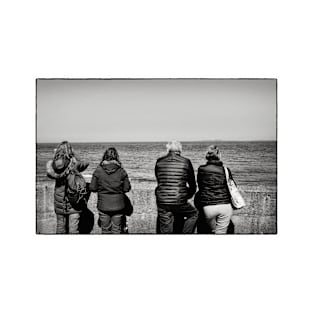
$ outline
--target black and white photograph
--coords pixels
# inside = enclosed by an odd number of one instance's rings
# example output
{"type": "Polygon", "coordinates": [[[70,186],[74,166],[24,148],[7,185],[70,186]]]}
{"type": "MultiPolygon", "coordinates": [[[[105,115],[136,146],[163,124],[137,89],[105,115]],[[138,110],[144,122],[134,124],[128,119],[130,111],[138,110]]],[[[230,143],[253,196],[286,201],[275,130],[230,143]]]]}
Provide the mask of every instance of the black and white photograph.
{"type": "Polygon", "coordinates": [[[56,313],[60,312],[187,313],[199,312],[232,313],[312,312],[311,289],[313,279],[311,179],[312,129],[312,9],[309,1],[229,1],[178,0],[56,1],[1,1],[1,5],[1,152],[1,255],[0,262],[1,312],[56,313]]]}
{"type": "Polygon", "coordinates": [[[36,234],[273,234],[277,234],[277,102],[277,79],[167,79],[36,79],[37,130],[36,135],[36,234]]]}

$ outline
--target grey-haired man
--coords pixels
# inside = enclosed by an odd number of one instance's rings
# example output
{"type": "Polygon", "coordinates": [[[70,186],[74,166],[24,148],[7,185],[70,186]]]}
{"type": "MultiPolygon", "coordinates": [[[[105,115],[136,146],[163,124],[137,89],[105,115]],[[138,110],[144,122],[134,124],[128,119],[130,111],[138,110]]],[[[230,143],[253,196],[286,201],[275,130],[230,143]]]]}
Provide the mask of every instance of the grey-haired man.
{"type": "Polygon", "coordinates": [[[175,141],[167,143],[167,155],[158,159],[155,168],[155,173],[158,185],[155,191],[158,209],[158,216],[160,232],[163,233],[173,233],[174,216],[182,216],[185,220],[182,232],[185,233],[192,233],[194,232],[198,216],[198,212],[196,208],[191,205],[188,201],[193,196],[196,191],[196,185],[193,167],[190,160],[182,156],[181,157],[182,147],[181,142],[175,141]]]}

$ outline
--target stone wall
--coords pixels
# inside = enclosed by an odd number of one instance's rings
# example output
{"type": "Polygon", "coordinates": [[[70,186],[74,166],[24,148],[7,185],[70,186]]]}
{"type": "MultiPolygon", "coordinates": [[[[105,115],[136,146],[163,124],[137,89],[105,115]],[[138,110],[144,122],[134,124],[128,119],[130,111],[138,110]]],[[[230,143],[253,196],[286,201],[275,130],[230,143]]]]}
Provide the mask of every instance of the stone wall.
{"type": "MultiPolygon", "coordinates": [[[[241,190],[247,204],[245,208],[234,212],[232,219],[235,226],[235,234],[274,234],[277,232],[276,215],[276,191],[268,190],[261,186],[252,189],[247,187],[242,186],[241,190]]],[[[131,217],[128,217],[128,223],[129,233],[142,234],[152,234],[156,232],[156,222],[157,210],[155,200],[154,191],[156,184],[155,182],[132,180],[132,190],[128,194],[134,206],[134,212],[131,217]]],[[[36,232],[42,234],[51,234],[55,233],[56,225],[56,218],[53,205],[53,198],[54,182],[46,182],[42,183],[37,183],[36,194],[36,232]]],[[[89,209],[93,211],[95,215],[95,223],[92,234],[100,234],[101,232],[96,222],[98,218],[96,206],[97,198],[96,194],[91,194],[88,204],[89,209]]]]}

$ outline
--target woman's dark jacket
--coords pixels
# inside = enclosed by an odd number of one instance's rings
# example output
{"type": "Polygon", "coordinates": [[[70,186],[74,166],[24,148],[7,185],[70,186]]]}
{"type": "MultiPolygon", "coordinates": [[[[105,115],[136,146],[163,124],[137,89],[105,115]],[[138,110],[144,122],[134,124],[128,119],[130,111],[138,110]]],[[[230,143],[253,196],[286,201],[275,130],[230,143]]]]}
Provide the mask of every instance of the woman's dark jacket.
{"type": "Polygon", "coordinates": [[[54,208],[56,214],[63,214],[65,215],[75,213],[79,213],[80,211],[75,210],[67,199],[66,196],[66,178],[69,173],[70,169],[74,168],[80,172],[84,171],[88,167],[89,163],[85,162],[79,162],[74,156],[70,162],[65,168],[60,170],[56,172],[55,168],[54,168],[52,160],[48,161],[46,167],[47,172],[47,176],[52,179],[55,179],[54,200],[54,208]]]}
{"type": "MultiPolygon", "coordinates": [[[[197,181],[199,190],[196,194],[195,199],[195,204],[197,208],[200,208],[207,205],[226,204],[230,203],[230,196],[226,180],[223,164],[220,160],[209,160],[206,165],[202,165],[198,168],[197,181]]],[[[229,169],[229,177],[232,178],[232,175],[229,169]]]]}
{"type": "Polygon", "coordinates": [[[177,154],[174,152],[169,152],[166,156],[159,158],[156,163],[155,170],[155,174],[157,181],[158,185],[155,191],[158,206],[159,205],[179,205],[186,204],[187,200],[191,198],[194,194],[196,190],[196,185],[193,167],[190,160],[177,154]]]}
{"type": "Polygon", "coordinates": [[[125,208],[125,200],[124,193],[130,191],[131,185],[128,176],[126,172],[117,161],[103,161],[97,168],[93,174],[91,182],[89,188],[90,191],[94,192],[98,192],[98,202],[97,207],[99,211],[106,212],[114,212],[119,211],[125,208]]]}

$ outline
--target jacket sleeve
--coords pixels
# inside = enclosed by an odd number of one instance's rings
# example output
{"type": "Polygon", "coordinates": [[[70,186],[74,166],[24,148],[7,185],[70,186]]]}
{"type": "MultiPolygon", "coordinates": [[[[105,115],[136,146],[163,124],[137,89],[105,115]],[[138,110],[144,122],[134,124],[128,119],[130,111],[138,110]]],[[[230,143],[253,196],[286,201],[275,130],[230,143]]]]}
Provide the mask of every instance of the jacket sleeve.
{"type": "Polygon", "coordinates": [[[192,198],[196,191],[196,185],[194,171],[193,167],[191,162],[189,161],[188,179],[188,198],[192,198]]]}
{"type": "Polygon", "coordinates": [[[92,176],[91,182],[89,186],[89,191],[93,192],[97,192],[98,190],[98,179],[96,173],[96,171],[95,171],[92,176]]]}
{"type": "Polygon", "coordinates": [[[76,167],[79,172],[83,172],[89,165],[89,162],[86,162],[78,161],[76,165],[76,167]]]}
{"type": "Polygon", "coordinates": [[[55,179],[57,178],[55,173],[52,167],[52,162],[54,161],[50,160],[49,160],[46,165],[46,171],[47,177],[49,177],[51,179],[55,179]]]}
{"type": "Polygon", "coordinates": [[[200,168],[199,166],[197,173],[197,184],[199,189],[200,189],[201,179],[200,168]]]}
{"type": "Polygon", "coordinates": [[[130,191],[131,189],[131,187],[130,180],[129,180],[127,172],[124,169],[123,172],[123,192],[125,192],[125,193],[130,191]]]}
{"type": "Polygon", "coordinates": [[[158,168],[158,163],[156,162],[154,170],[154,173],[157,180],[158,178],[157,174],[158,168]]]}

